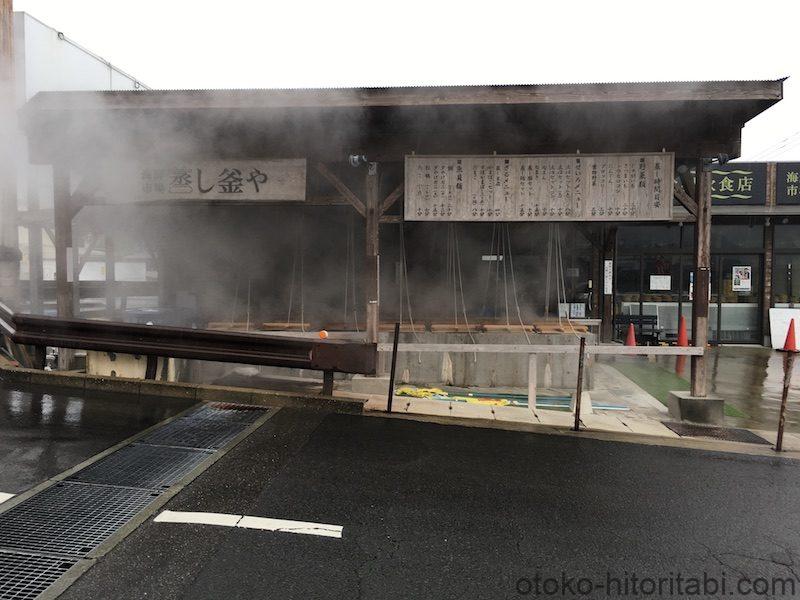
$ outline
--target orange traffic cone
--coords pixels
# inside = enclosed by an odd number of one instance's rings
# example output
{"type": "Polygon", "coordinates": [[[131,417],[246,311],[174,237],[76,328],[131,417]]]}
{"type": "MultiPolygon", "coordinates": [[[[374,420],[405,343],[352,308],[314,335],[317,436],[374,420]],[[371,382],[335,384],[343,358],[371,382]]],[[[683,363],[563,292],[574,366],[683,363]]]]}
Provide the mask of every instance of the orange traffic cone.
{"type": "Polygon", "coordinates": [[[797,352],[796,338],[795,331],[795,326],[794,319],[791,319],[788,330],[784,345],[783,350],[789,352],[797,352]]]}
{"type": "Polygon", "coordinates": [[[679,319],[679,323],[677,341],[677,345],[680,347],[688,347],[688,339],[685,316],[681,315],[679,319]]]}
{"type": "Polygon", "coordinates": [[[630,323],[628,328],[626,341],[625,344],[627,346],[637,346],[635,334],[634,327],[633,323],[630,323]]]}

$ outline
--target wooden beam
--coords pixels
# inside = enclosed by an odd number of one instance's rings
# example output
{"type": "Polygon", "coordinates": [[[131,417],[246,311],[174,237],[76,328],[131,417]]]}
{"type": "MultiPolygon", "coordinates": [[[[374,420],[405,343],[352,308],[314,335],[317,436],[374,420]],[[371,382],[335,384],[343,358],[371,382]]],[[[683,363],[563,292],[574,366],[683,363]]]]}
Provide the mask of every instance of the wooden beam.
{"type": "Polygon", "coordinates": [[[688,212],[696,218],[698,209],[697,204],[693,198],[691,198],[681,186],[676,185],[674,188],[674,196],[688,212]]]}
{"type": "Polygon", "coordinates": [[[384,215],[380,217],[380,224],[397,224],[403,222],[403,215],[384,215]]]}
{"type": "Polygon", "coordinates": [[[397,201],[404,193],[404,184],[402,183],[396,187],[384,200],[381,207],[381,213],[383,214],[387,212],[397,201]]]}
{"type": "Polygon", "coordinates": [[[341,180],[322,163],[316,163],[316,170],[351,204],[362,217],[366,217],[367,212],[365,205],[341,180]]]}

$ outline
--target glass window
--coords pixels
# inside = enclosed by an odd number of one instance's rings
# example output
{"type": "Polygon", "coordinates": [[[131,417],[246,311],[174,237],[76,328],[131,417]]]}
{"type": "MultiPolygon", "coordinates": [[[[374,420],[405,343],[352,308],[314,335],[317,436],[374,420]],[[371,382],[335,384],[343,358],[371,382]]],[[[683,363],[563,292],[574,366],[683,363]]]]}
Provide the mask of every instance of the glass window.
{"type": "Polygon", "coordinates": [[[776,254],[774,258],[773,269],[773,302],[776,307],[788,307],[795,304],[800,303],[800,254],[776,254]]]}
{"type": "Polygon", "coordinates": [[[787,249],[800,249],[800,223],[786,222],[788,223],[776,223],[774,230],[774,247],[776,250],[787,249]]]}
{"type": "Polygon", "coordinates": [[[711,245],[712,251],[729,252],[739,249],[759,249],[763,248],[763,223],[756,224],[734,224],[712,225],[711,234],[711,245]]]}
{"type": "Polygon", "coordinates": [[[681,243],[681,227],[677,224],[660,224],[658,225],[627,225],[618,227],[617,240],[618,250],[623,253],[631,253],[643,251],[656,251],[660,250],[671,251],[679,250],[681,243]]]}

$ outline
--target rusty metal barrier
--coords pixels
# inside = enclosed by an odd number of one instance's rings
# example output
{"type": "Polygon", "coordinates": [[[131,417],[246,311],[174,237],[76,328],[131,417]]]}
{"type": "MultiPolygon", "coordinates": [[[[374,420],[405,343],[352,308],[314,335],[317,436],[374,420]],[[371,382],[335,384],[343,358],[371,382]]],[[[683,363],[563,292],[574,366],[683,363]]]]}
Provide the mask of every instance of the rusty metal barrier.
{"type": "MultiPolygon", "coordinates": [[[[0,302],[0,333],[16,343],[42,348],[47,346],[154,356],[320,370],[326,373],[326,381],[332,383],[332,372],[375,375],[377,361],[376,344],[341,340],[297,338],[276,335],[230,332],[162,326],[155,326],[81,319],[50,317],[16,313],[0,302]]],[[[330,394],[333,386],[325,385],[324,393],[330,394]]]]}

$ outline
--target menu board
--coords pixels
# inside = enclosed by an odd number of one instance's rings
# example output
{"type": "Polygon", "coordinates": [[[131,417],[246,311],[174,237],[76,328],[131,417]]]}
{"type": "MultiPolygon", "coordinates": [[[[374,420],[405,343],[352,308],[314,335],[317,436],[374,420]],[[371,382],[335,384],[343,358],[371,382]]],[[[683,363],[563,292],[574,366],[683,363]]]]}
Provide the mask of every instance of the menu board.
{"type": "Polygon", "coordinates": [[[479,156],[405,156],[405,220],[414,221],[611,221],[668,220],[672,217],[674,160],[673,153],[644,153],[640,154],[501,155],[479,156]]]}

